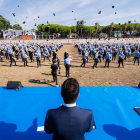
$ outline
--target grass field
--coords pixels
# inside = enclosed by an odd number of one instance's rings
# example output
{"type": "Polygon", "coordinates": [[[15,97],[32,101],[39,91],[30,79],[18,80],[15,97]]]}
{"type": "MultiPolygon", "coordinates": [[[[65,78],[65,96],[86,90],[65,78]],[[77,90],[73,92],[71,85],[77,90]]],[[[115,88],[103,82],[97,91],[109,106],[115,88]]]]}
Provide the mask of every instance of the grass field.
{"type": "MultiPolygon", "coordinates": [[[[140,81],[140,67],[137,63],[133,66],[133,58],[132,56],[130,60],[128,58],[124,63],[125,68],[118,68],[118,62],[117,64],[118,58],[114,61],[111,61],[110,66],[110,68],[104,68],[105,63],[102,59],[102,63],[98,63],[98,68],[92,69],[93,64],[93,60],[89,57],[89,62],[87,63],[85,68],[80,66],[82,62],[82,58],[83,57],[78,54],[77,48],[74,48],[74,45],[65,45],[59,50],[58,55],[61,61],[61,72],[60,76],[58,73],[58,83],[60,86],[67,77],[65,77],[65,70],[63,61],[64,61],[63,57],[65,50],[68,50],[68,53],[72,56],[73,60],[71,63],[70,73],[70,77],[76,78],[79,82],[81,87],[82,86],[137,86],[140,81]]],[[[10,62],[6,60],[5,59],[4,57],[4,62],[0,62],[0,86],[6,86],[8,80],[9,81],[21,81],[24,87],[25,86],[52,86],[56,84],[52,82],[51,70],[50,67],[51,63],[47,59],[44,63],[42,58],[42,66],[38,69],[37,66],[36,61],[32,63],[28,59],[28,67],[24,67],[22,62],[21,59],[16,62],[18,66],[14,66],[10,67],[9,68],[10,62]]]]}

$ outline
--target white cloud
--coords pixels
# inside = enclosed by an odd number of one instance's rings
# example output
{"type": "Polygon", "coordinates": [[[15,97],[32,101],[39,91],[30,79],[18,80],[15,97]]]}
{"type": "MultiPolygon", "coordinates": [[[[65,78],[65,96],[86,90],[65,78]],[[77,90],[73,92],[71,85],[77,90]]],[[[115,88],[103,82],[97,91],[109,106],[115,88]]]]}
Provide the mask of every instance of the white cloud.
{"type": "Polygon", "coordinates": [[[98,0],[80,0],[79,3],[78,7],[80,7],[80,8],[85,6],[98,0]]]}

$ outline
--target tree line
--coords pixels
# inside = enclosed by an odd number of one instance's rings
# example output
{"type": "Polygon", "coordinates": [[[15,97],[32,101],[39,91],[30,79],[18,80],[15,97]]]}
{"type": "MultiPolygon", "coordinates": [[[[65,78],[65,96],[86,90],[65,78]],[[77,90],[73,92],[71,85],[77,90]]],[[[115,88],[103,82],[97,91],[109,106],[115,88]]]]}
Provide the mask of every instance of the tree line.
{"type": "MultiPolygon", "coordinates": [[[[140,35],[140,23],[130,23],[118,24],[114,24],[113,21],[110,25],[104,26],[100,26],[98,22],[94,25],[92,26],[86,26],[84,20],[80,20],[82,21],[77,21],[75,26],[65,26],[57,24],[46,24],[48,25],[43,24],[39,24],[37,27],[38,31],[43,32],[44,35],[52,35],[54,33],[58,34],[59,32],[62,38],[63,37],[67,37],[67,35],[69,35],[73,33],[75,33],[80,37],[89,37],[93,36],[98,37],[100,33],[104,33],[111,37],[114,33],[114,31],[119,31],[123,33],[121,34],[125,34],[124,35],[128,33],[129,30],[130,36],[134,30],[136,32],[139,37],[140,35]]],[[[22,30],[22,28],[19,24],[15,24],[12,26],[8,20],[1,16],[0,17],[0,32],[5,29],[5,30],[10,29],[18,30],[22,30]]]]}
{"type": "Polygon", "coordinates": [[[10,21],[9,21],[3,17],[1,15],[0,17],[0,32],[2,32],[2,30],[13,29],[18,30],[22,30],[22,27],[18,24],[14,24],[13,27],[10,23],[10,21]]]}
{"type": "Polygon", "coordinates": [[[38,30],[39,31],[44,33],[42,34],[49,35],[49,34],[52,35],[54,33],[60,33],[61,35],[61,37],[66,37],[72,33],[77,33],[79,37],[90,37],[94,35],[96,37],[98,37],[100,33],[104,33],[111,37],[112,36],[114,35],[114,31],[119,31],[124,35],[128,33],[128,30],[131,36],[132,32],[132,31],[136,31],[138,36],[140,31],[140,24],[138,23],[130,23],[118,24],[114,24],[113,21],[110,25],[104,26],[100,26],[98,22],[93,26],[85,26],[85,21],[83,20],[80,21],[77,21],[76,25],[74,26],[64,26],[56,24],[51,24],[43,25],[45,24],[40,24],[37,26],[38,30]]]}

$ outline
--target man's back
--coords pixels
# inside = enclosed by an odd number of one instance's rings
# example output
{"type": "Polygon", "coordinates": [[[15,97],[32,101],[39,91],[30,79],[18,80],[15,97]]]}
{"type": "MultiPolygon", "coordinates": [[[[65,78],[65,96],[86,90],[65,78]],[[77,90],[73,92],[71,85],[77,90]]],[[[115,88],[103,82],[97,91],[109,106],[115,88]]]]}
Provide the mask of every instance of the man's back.
{"type": "Polygon", "coordinates": [[[52,64],[51,67],[53,73],[56,73],[58,68],[59,67],[55,64],[52,64]]]}
{"type": "Polygon", "coordinates": [[[72,107],[68,107],[62,106],[56,109],[48,110],[44,125],[44,126],[46,133],[50,134],[53,133],[53,140],[82,140],[86,139],[84,137],[85,132],[89,132],[92,130],[94,123],[93,115],[91,110],[82,109],[77,106],[72,107]]]}

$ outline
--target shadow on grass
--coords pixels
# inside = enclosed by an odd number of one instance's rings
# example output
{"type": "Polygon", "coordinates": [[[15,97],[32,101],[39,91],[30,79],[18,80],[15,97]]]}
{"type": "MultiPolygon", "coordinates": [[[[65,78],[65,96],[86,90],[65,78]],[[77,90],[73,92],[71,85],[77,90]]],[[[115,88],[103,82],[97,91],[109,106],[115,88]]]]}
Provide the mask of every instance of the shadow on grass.
{"type": "Polygon", "coordinates": [[[29,82],[32,83],[41,84],[45,84],[50,86],[55,87],[54,85],[50,84],[52,82],[48,81],[44,80],[46,79],[42,79],[45,81],[41,82],[42,81],[34,79],[30,79],[29,82]]]}
{"type": "MultiPolygon", "coordinates": [[[[12,67],[14,66],[15,67],[24,67],[24,66],[25,65],[17,65],[15,66],[15,64],[13,64],[12,67]]],[[[9,65],[1,65],[3,66],[10,67],[10,63],[9,65]]],[[[36,66],[28,66],[30,65],[26,66],[25,67],[38,67],[36,66]]]]}
{"type": "Polygon", "coordinates": [[[84,68],[92,68],[92,66],[88,67],[84,66],[86,67],[81,67],[81,65],[79,66],[71,65],[71,68],[77,67],[84,68]]]}
{"type": "MultiPolygon", "coordinates": [[[[41,74],[44,75],[51,76],[51,74],[43,73],[41,74]]],[[[66,77],[61,75],[60,75],[56,75],[60,77],[66,77]]]]}

